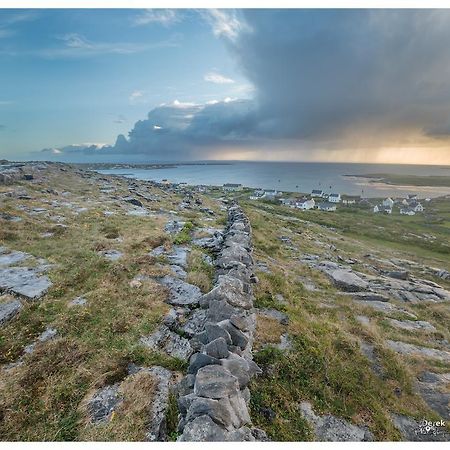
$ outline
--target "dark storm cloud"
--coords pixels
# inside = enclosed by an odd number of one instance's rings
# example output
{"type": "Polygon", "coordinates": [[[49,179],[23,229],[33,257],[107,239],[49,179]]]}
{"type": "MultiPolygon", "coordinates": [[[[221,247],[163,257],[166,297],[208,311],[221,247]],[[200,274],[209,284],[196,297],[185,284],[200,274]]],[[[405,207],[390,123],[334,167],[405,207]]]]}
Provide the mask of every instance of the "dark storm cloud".
{"type": "Polygon", "coordinates": [[[264,139],[306,141],[314,145],[323,140],[335,149],[347,145],[346,135],[357,132],[371,141],[378,140],[388,142],[390,138],[407,132],[433,138],[450,135],[450,10],[246,10],[232,17],[234,26],[239,19],[246,24],[241,27],[226,28],[226,13],[216,16],[220,22],[216,28],[244,74],[255,88],[255,100],[239,100],[206,105],[176,104],[158,107],[149,112],[147,119],[136,123],[126,140],[122,135],[113,147],[103,148],[103,152],[145,154],[164,159],[185,159],[211,156],[211,149],[226,146],[250,145],[264,139]]]}
{"type": "Polygon", "coordinates": [[[336,11],[275,11],[271,12],[250,10],[243,13],[253,32],[241,34],[238,40],[230,46],[245,74],[257,89],[259,124],[265,123],[266,127],[261,126],[259,131],[272,137],[313,138],[338,136],[348,128],[360,125],[380,126],[382,130],[409,127],[429,128],[448,121],[450,114],[450,10],[394,11],[344,10],[336,11]]]}

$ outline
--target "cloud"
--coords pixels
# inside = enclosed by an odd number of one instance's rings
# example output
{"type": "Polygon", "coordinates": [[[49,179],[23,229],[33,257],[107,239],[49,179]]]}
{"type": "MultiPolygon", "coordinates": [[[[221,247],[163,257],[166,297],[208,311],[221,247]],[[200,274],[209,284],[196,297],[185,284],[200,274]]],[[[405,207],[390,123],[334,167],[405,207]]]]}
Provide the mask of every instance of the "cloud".
{"type": "Polygon", "coordinates": [[[142,100],[144,96],[144,92],[140,90],[136,90],[132,92],[129,97],[129,101],[132,105],[133,104],[137,103],[142,100]]]}
{"type": "Polygon", "coordinates": [[[244,74],[254,86],[258,107],[259,131],[267,137],[315,140],[341,140],[343,146],[355,139],[355,135],[368,136],[371,141],[396,139],[407,130],[419,133],[422,129],[450,119],[450,80],[446,75],[450,67],[450,55],[446,44],[450,39],[450,12],[442,10],[298,10],[294,11],[276,10],[269,13],[259,10],[245,10],[244,19],[252,31],[241,32],[238,37],[227,42],[244,74]]]}
{"type": "Polygon", "coordinates": [[[15,27],[16,25],[21,23],[30,21],[35,20],[38,16],[37,12],[33,11],[23,11],[16,13],[8,14],[5,9],[0,17],[0,38],[6,38],[14,35],[18,32],[15,27]]]}
{"type": "Polygon", "coordinates": [[[177,11],[170,9],[148,9],[133,18],[133,24],[136,26],[140,26],[157,23],[167,27],[181,20],[181,14],[177,11]]]}
{"type": "Polygon", "coordinates": [[[125,123],[127,119],[122,115],[120,115],[116,117],[113,122],[117,124],[121,124],[125,123]]]}
{"type": "Polygon", "coordinates": [[[450,41],[450,10],[246,10],[242,11],[206,10],[199,13],[211,26],[214,34],[222,40],[253,90],[253,99],[231,99],[200,104],[176,102],[160,106],[150,111],[146,119],[137,122],[127,137],[121,136],[114,145],[104,148],[104,152],[147,155],[149,159],[189,159],[215,157],[221,148],[254,149],[270,146],[273,160],[282,154],[297,155],[329,155],[357,153],[376,161],[376,155],[402,151],[408,148],[423,149],[424,159],[431,147],[440,146],[447,155],[450,141],[450,53],[447,46],[450,41]]]}
{"type": "Polygon", "coordinates": [[[7,128],[6,125],[0,124],[0,131],[5,130],[7,128]]]}
{"type": "Polygon", "coordinates": [[[205,10],[199,10],[201,17],[210,25],[215,36],[222,37],[232,40],[232,41],[236,39],[242,31],[248,31],[249,29],[248,25],[240,19],[240,12],[236,10],[210,9],[205,10]]]}
{"type": "Polygon", "coordinates": [[[217,84],[231,84],[236,82],[233,79],[226,77],[218,73],[214,72],[210,72],[206,74],[205,73],[204,79],[205,81],[217,84]]]}
{"type": "Polygon", "coordinates": [[[14,102],[10,100],[0,100],[0,106],[5,106],[13,104],[14,102]]]}
{"type": "Polygon", "coordinates": [[[22,51],[20,53],[14,52],[8,52],[9,55],[13,56],[18,54],[22,55],[27,54],[34,56],[52,59],[59,58],[80,58],[93,57],[106,54],[127,55],[147,52],[155,48],[170,47],[175,47],[179,45],[180,39],[180,35],[174,34],[167,39],[156,42],[109,42],[93,41],[78,33],[69,33],[57,37],[57,41],[63,44],[49,47],[28,52],[22,51]]]}

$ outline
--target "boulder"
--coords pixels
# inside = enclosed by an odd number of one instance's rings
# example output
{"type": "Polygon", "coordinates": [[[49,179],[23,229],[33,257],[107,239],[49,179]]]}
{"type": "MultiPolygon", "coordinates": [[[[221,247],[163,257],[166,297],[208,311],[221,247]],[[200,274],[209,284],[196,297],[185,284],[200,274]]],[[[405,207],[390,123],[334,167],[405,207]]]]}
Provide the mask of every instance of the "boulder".
{"type": "Polygon", "coordinates": [[[229,319],[221,321],[217,324],[224,329],[230,334],[233,344],[239,347],[243,350],[245,349],[249,341],[249,337],[233,325],[229,319]]]}
{"type": "Polygon", "coordinates": [[[194,419],[193,421],[187,423],[182,434],[177,441],[210,442],[217,441],[221,442],[225,441],[225,430],[214,422],[207,414],[194,419]]]}
{"type": "Polygon", "coordinates": [[[205,366],[210,365],[216,365],[220,364],[219,359],[209,355],[201,353],[196,353],[191,356],[188,372],[190,374],[196,374],[199,369],[205,366]]]}
{"type": "Polygon", "coordinates": [[[238,381],[236,377],[231,374],[228,370],[221,366],[212,365],[210,366],[206,366],[198,370],[194,387],[194,393],[199,396],[216,399],[227,397],[236,393],[239,389],[238,381]]]}
{"type": "Polygon", "coordinates": [[[233,412],[229,402],[223,401],[225,399],[215,400],[210,398],[196,397],[191,403],[186,415],[186,422],[190,422],[196,418],[205,415],[209,416],[214,422],[223,426],[227,429],[232,429],[232,416],[233,412]]]}
{"type": "Polygon", "coordinates": [[[245,293],[243,283],[239,279],[224,275],[220,275],[216,286],[207,294],[202,297],[201,302],[203,307],[207,306],[212,300],[219,301],[225,301],[232,306],[245,309],[250,309],[252,306],[252,299],[250,295],[245,293]]]}
{"type": "Polygon", "coordinates": [[[216,324],[212,323],[206,323],[205,325],[205,329],[207,336],[208,342],[210,342],[220,337],[224,338],[226,342],[226,344],[232,344],[232,342],[230,334],[223,328],[216,324]]]}
{"type": "Polygon", "coordinates": [[[223,337],[219,337],[205,345],[205,350],[206,354],[214,358],[222,359],[223,358],[227,358],[229,354],[229,352],[226,341],[223,337]]]}

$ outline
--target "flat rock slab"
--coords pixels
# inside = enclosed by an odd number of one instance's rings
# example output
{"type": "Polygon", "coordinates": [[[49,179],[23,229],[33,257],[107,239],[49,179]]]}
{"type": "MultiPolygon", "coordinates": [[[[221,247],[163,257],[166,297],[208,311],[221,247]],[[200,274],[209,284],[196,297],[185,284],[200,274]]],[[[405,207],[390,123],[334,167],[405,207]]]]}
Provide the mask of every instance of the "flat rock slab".
{"type": "Polygon", "coordinates": [[[374,437],[370,431],[365,427],[357,426],[345,420],[332,415],[327,415],[319,416],[315,414],[310,403],[306,402],[301,402],[299,406],[300,411],[303,416],[308,422],[315,432],[316,439],[320,441],[337,442],[360,442],[373,441],[374,437]]]}
{"type": "Polygon", "coordinates": [[[18,300],[14,300],[6,303],[0,303],[0,326],[6,323],[16,316],[22,307],[22,303],[18,300]]]}
{"type": "Polygon", "coordinates": [[[450,362],[450,352],[432,348],[418,346],[398,341],[387,340],[386,342],[390,349],[403,355],[412,356],[421,356],[426,358],[435,359],[445,362],[450,362]]]}
{"type": "Polygon", "coordinates": [[[399,313],[404,314],[413,319],[417,318],[415,315],[404,309],[398,307],[390,303],[385,302],[373,301],[368,302],[362,301],[358,301],[357,303],[363,306],[369,307],[387,315],[391,314],[395,314],[399,313]]]}
{"type": "Polygon", "coordinates": [[[0,269],[0,291],[6,291],[31,299],[38,299],[44,295],[52,284],[47,276],[41,274],[41,268],[11,267],[0,269]]]}
{"type": "Polygon", "coordinates": [[[0,247],[0,267],[3,267],[15,265],[20,263],[30,258],[31,256],[32,255],[19,251],[15,251],[7,252],[7,251],[4,247],[0,247]]]}
{"type": "Polygon", "coordinates": [[[144,345],[156,351],[162,351],[171,356],[184,360],[188,360],[191,355],[192,355],[193,351],[188,339],[184,338],[173,332],[165,325],[161,325],[157,331],[148,337],[142,337],[140,341],[144,345]]]}
{"type": "Polygon", "coordinates": [[[194,305],[198,304],[199,300],[202,295],[201,291],[198,287],[180,280],[180,279],[169,276],[165,276],[158,279],[159,283],[165,286],[169,289],[169,296],[168,303],[177,306],[185,306],[194,305]]]}
{"type": "Polygon", "coordinates": [[[428,322],[424,321],[420,321],[402,320],[402,321],[394,319],[389,319],[389,323],[394,327],[410,331],[420,331],[435,332],[436,328],[428,322]]]}
{"type": "Polygon", "coordinates": [[[410,417],[398,414],[392,414],[393,425],[398,429],[404,441],[422,442],[435,441],[441,441],[445,442],[450,440],[450,434],[445,431],[444,427],[436,426],[428,426],[410,417]]]}
{"type": "Polygon", "coordinates": [[[170,263],[171,264],[180,266],[184,268],[188,267],[187,266],[187,261],[190,250],[191,251],[189,247],[183,246],[173,246],[172,250],[171,252],[167,254],[167,258],[170,263]]]}
{"type": "Polygon", "coordinates": [[[354,272],[342,269],[338,269],[325,272],[330,276],[330,277],[335,285],[341,289],[347,292],[353,292],[364,291],[368,289],[369,284],[357,275],[354,272]]]}

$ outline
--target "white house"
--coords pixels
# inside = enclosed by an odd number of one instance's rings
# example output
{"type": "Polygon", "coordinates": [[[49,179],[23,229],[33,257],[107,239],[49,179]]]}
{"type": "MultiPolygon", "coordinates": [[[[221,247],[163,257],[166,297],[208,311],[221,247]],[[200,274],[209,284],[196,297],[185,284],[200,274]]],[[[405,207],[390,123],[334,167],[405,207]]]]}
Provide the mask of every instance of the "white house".
{"type": "Polygon", "coordinates": [[[263,190],[256,190],[249,196],[250,200],[258,200],[264,197],[265,191],[263,190]]]}
{"type": "Polygon", "coordinates": [[[323,190],[313,189],[315,190],[312,190],[311,196],[314,197],[323,197],[323,190]]]}
{"type": "Polygon", "coordinates": [[[402,215],[406,215],[411,216],[415,215],[415,211],[411,208],[410,207],[400,208],[400,214],[402,215]]]}
{"type": "Polygon", "coordinates": [[[391,209],[394,205],[394,200],[389,197],[384,200],[383,199],[382,205],[391,209]]]}
{"type": "Polygon", "coordinates": [[[336,211],[336,205],[335,203],[325,202],[321,202],[323,203],[319,203],[318,206],[319,210],[324,211],[336,211]]]}
{"type": "Polygon", "coordinates": [[[274,190],[265,190],[264,193],[263,198],[270,200],[276,199],[274,198],[279,194],[278,191],[274,190]]]}
{"type": "Polygon", "coordinates": [[[423,212],[424,210],[424,209],[420,202],[411,202],[410,204],[409,202],[409,207],[415,211],[416,212],[423,212]]]}
{"type": "Polygon", "coordinates": [[[328,201],[332,203],[339,203],[341,200],[341,195],[337,193],[331,193],[328,197],[328,201]]]}
{"type": "Polygon", "coordinates": [[[223,185],[223,190],[226,191],[239,191],[243,189],[243,188],[242,184],[239,184],[227,183],[223,185]]]}
{"type": "Polygon", "coordinates": [[[387,214],[392,214],[392,207],[381,204],[382,205],[378,205],[374,206],[373,211],[375,213],[379,213],[379,212],[387,214]]]}
{"type": "Polygon", "coordinates": [[[305,197],[301,198],[300,198],[295,201],[295,207],[302,210],[306,210],[313,209],[315,206],[315,200],[313,199],[309,199],[305,197]]]}

